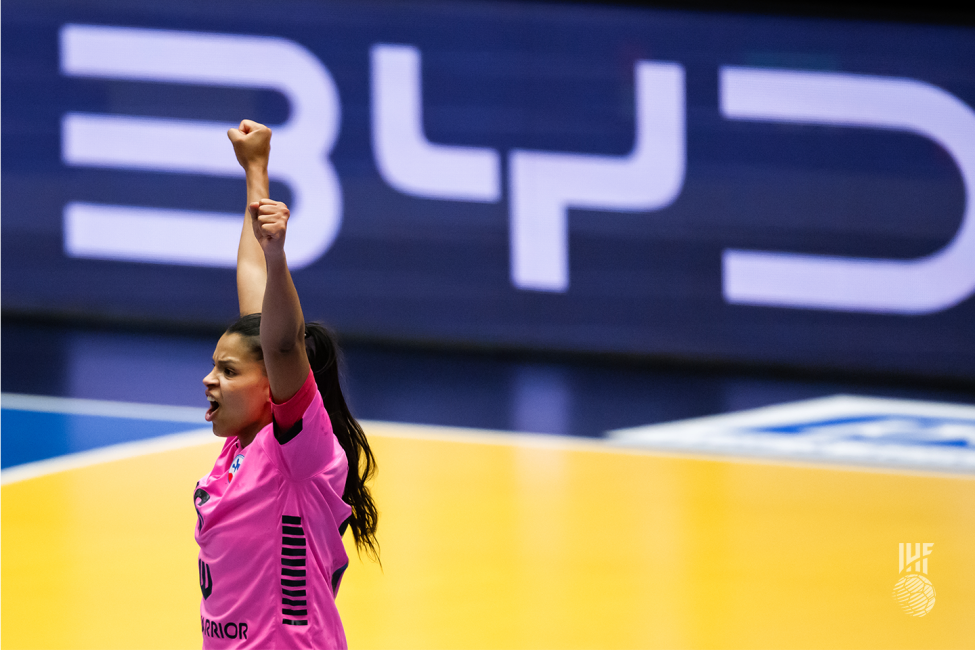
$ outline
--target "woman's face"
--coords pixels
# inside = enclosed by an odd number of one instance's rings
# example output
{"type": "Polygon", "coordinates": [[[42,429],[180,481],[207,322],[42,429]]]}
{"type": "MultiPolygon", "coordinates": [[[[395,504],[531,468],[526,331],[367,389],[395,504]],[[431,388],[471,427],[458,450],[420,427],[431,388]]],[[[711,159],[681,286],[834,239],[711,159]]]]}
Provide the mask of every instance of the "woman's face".
{"type": "Polygon", "coordinates": [[[260,429],[271,421],[271,412],[269,384],[263,362],[255,358],[248,346],[245,338],[239,334],[223,334],[218,342],[213,357],[214,368],[203,380],[207,398],[211,403],[205,419],[212,424],[214,434],[220,437],[238,436],[243,447],[249,444],[260,429]]]}

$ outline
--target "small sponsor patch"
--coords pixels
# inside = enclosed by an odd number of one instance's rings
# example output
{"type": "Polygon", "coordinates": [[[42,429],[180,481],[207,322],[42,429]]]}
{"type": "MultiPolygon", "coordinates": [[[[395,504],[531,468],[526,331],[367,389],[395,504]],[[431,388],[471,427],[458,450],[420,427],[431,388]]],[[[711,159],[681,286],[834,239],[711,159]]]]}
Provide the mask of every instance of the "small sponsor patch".
{"type": "Polygon", "coordinates": [[[239,470],[242,465],[245,455],[239,453],[234,459],[230,467],[228,475],[228,482],[232,481],[232,480],[239,470]]]}

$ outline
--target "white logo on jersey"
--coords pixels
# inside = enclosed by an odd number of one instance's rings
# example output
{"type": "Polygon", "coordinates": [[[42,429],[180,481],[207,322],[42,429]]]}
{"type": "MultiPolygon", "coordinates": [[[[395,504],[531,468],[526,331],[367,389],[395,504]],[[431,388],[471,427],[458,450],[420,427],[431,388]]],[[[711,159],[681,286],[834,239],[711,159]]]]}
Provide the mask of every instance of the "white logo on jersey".
{"type": "Polygon", "coordinates": [[[234,476],[239,470],[242,465],[243,461],[245,457],[243,454],[238,454],[234,459],[231,465],[228,475],[228,483],[232,480],[234,476]]]}

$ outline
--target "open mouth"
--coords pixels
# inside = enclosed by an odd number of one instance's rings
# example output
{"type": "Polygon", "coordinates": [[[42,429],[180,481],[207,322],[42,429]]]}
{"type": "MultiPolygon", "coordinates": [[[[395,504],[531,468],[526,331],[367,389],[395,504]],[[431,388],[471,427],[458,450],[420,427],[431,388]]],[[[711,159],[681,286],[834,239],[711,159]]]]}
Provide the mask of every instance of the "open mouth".
{"type": "Polygon", "coordinates": [[[219,402],[213,400],[209,400],[210,404],[210,408],[208,410],[205,415],[205,419],[208,423],[212,421],[215,413],[219,408],[219,402]]]}

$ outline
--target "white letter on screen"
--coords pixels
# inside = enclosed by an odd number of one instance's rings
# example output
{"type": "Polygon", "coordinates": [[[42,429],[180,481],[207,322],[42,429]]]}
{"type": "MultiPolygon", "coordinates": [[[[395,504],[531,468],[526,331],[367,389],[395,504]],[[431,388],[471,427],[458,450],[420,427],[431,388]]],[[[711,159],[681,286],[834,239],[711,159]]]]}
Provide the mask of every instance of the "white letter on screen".
{"type": "Polygon", "coordinates": [[[371,47],[372,139],[375,161],[382,177],[392,187],[402,193],[419,197],[480,202],[494,202],[500,199],[500,163],[498,153],[493,149],[435,144],[426,139],[422,124],[422,91],[420,51],[412,46],[378,44],[371,47]]]}
{"type": "MultiPolygon", "coordinates": [[[[287,184],[293,193],[287,250],[291,267],[297,269],[312,263],[327,251],[340,228],[342,207],[339,180],[327,157],[339,132],[340,102],[331,75],[310,52],[295,42],[279,38],[66,24],[60,31],[62,73],[70,76],[267,89],[282,92],[290,103],[290,117],[285,123],[274,127],[273,150],[268,176],[287,184]]],[[[64,210],[65,250],[69,256],[234,268],[242,215],[81,203],[69,203],[64,210]]],[[[173,119],[70,113],[62,119],[62,159],[68,165],[243,177],[225,132],[232,124],[173,119]]]]}
{"type": "Polygon", "coordinates": [[[514,150],[510,155],[511,278],[516,287],[527,290],[565,292],[569,287],[568,248],[568,208],[612,211],[639,211],[661,209],[672,203],[681,191],[685,170],[684,69],[676,63],[640,62],[635,65],[636,122],[634,148],[628,156],[621,157],[514,150]]]}
{"type": "Polygon", "coordinates": [[[909,260],[876,259],[728,249],[723,253],[723,284],[725,300],[732,303],[784,307],[900,314],[925,314],[947,309],[968,297],[975,288],[975,206],[970,199],[975,185],[975,112],[955,96],[918,80],[849,74],[725,67],[720,71],[720,102],[723,115],[728,119],[826,125],[906,131],[928,138],[944,148],[955,161],[965,185],[966,205],[961,226],[947,246],[927,256],[909,260]]]}

